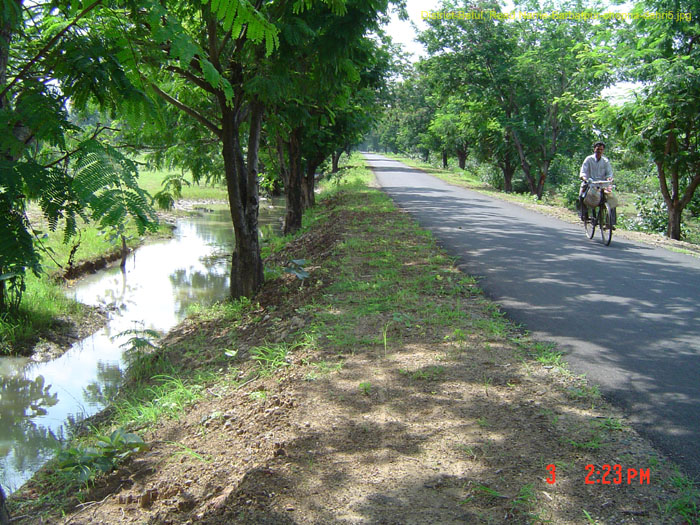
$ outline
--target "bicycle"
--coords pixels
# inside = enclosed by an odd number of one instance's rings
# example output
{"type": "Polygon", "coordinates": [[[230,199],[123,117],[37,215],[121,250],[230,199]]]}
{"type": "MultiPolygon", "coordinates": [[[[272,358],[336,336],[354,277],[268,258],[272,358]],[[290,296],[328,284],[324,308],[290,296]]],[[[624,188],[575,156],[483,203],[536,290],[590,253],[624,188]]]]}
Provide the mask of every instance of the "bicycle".
{"type": "Polygon", "coordinates": [[[596,187],[600,193],[600,200],[597,206],[589,207],[589,215],[584,221],[584,227],[586,234],[589,239],[593,239],[596,227],[598,227],[601,234],[602,241],[606,246],[610,245],[614,228],[613,225],[613,209],[606,200],[606,193],[612,190],[612,184],[608,181],[603,181],[599,182],[589,182],[587,192],[596,187]]]}

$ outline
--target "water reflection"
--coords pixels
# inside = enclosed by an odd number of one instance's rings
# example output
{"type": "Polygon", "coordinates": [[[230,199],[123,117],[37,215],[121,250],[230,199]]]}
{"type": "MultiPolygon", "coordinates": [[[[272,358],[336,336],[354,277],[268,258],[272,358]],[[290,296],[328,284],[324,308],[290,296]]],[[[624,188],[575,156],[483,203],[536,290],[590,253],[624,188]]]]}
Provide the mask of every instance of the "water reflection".
{"type": "MultiPolygon", "coordinates": [[[[136,327],[166,331],[182,319],[193,302],[210,303],[227,298],[230,276],[230,257],[234,244],[230,215],[226,210],[179,221],[173,239],[145,246],[130,255],[123,271],[117,267],[81,279],[69,293],[83,303],[107,307],[111,311],[109,324],[98,332],[74,345],[66,354],[51,362],[37,363],[21,358],[0,358],[0,483],[10,492],[14,491],[54,454],[57,447],[74,425],[103,408],[114,398],[122,381],[124,366],[123,351],[113,337],[124,330],[136,327]]],[[[271,224],[277,228],[284,208],[263,206],[261,210],[261,224],[271,224]]]]}

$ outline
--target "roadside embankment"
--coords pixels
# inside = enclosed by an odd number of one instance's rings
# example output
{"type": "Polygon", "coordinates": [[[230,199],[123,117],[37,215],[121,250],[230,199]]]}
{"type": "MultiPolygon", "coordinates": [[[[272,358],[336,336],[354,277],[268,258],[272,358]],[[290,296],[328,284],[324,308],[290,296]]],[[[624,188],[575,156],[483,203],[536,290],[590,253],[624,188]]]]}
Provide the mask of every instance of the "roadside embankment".
{"type": "Polygon", "coordinates": [[[128,381],[116,403],[93,430],[9,499],[15,523],[367,523],[682,523],[698,519],[696,489],[627,425],[623,417],[604,402],[594,386],[568,372],[561,353],[550,345],[529,339],[481,292],[475,279],[458,271],[430,237],[382,193],[367,186],[372,175],[357,166],[305,216],[305,227],[295,238],[270,240],[267,250],[265,287],[254,299],[199,309],[148,352],[134,350],[128,381]],[[102,444],[88,452],[99,436],[102,444]]]}

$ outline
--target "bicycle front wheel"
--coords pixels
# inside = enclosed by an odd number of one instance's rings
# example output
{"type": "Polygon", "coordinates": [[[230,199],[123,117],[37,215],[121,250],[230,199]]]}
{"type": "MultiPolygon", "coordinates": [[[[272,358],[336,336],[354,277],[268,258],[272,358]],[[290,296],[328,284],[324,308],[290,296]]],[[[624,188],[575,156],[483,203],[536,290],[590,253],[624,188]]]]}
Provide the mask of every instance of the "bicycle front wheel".
{"type": "Polygon", "coordinates": [[[595,233],[596,223],[596,214],[597,208],[593,208],[588,210],[588,217],[585,219],[584,226],[586,234],[589,239],[592,239],[595,233]]]}
{"type": "Polygon", "coordinates": [[[610,245],[611,241],[613,228],[612,225],[612,211],[608,203],[604,203],[600,208],[599,219],[599,227],[601,235],[603,242],[606,246],[610,245]]]}

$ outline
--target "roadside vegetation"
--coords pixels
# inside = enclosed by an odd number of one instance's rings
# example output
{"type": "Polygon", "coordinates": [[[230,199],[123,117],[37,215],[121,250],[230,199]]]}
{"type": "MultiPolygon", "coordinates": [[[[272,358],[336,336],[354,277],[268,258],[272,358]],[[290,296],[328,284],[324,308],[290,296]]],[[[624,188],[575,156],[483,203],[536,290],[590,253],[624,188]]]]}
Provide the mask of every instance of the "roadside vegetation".
{"type": "Polygon", "coordinates": [[[317,207],[307,211],[299,233],[271,239],[264,245],[266,284],[255,298],[193,308],[189,317],[159,341],[145,334],[132,340],[128,378],[115,403],[102,414],[84,423],[60,454],[9,500],[16,523],[92,523],[96,522],[221,523],[381,521],[424,522],[612,523],[632,520],[650,523],[698,523],[698,488],[645,442],[600,396],[596,386],[568,371],[563,354],[550,344],[532,340],[483,295],[475,279],[459,272],[427,233],[379,191],[368,186],[372,177],[354,156],[344,178],[329,184],[317,207]],[[613,474],[600,481],[608,464],[613,474]]]}
{"type": "MultiPolygon", "coordinates": [[[[507,200],[551,214],[570,222],[579,223],[577,204],[579,182],[577,169],[572,168],[570,180],[558,187],[550,184],[546,185],[542,197],[538,198],[525,191],[504,192],[497,169],[487,163],[467,161],[464,170],[451,160],[443,167],[441,158],[430,155],[428,162],[418,156],[387,153],[387,156],[428,172],[452,184],[478,190],[497,198],[507,200]]],[[[672,249],[694,253],[700,253],[700,215],[696,214],[695,201],[684,213],[683,229],[684,233],[682,241],[674,241],[664,235],[666,220],[663,206],[656,196],[656,182],[654,178],[641,175],[639,171],[620,169],[615,172],[616,195],[619,199],[617,233],[628,232],[639,233],[642,240],[661,243],[672,249]]],[[[700,195],[695,198],[700,202],[700,195]]]]}
{"type": "Polygon", "coordinates": [[[554,3],[517,1],[511,9],[489,1],[471,3],[441,2],[425,21],[428,28],[416,35],[427,55],[408,67],[400,80],[392,84],[386,111],[363,146],[371,150],[405,154],[438,163],[444,169],[451,163],[476,174],[490,186],[506,193],[527,194],[538,200],[556,199],[571,208],[575,204],[579,185],[578,174],[584,158],[592,153],[593,142],[605,141],[618,189],[624,198],[620,224],[629,230],[662,233],[672,239],[698,243],[700,208],[700,152],[698,148],[700,93],[697,72],[700,56],[696,42],[700,20],[696,1],[647,0],[630,5],[624,18],[599,4],[562,0],[554,3]],[[665,11],[666,19],[648,16],[665,11]],[[451,13],[463,16],[442,17],[438,15],[451,13]]]}

